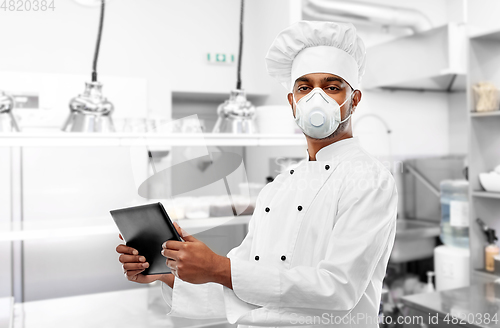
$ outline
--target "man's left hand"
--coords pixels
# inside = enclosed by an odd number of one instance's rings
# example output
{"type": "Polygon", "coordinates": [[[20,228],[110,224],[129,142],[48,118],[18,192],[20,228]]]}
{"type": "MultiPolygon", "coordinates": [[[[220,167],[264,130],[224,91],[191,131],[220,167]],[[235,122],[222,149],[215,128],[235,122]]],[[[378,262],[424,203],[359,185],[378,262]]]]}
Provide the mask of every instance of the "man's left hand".
{"type": "Polygon", "coordinates": [[[201,284],[209,282],[222,282],[220,278],[229,265],[229,259],[215,253],[205,244],[191,235],[187,234],[175,221],[174,223],[175,227],[185,242],[170,240],[166,241],[162,246],[162,255],[167,258],[166,265],[171,269],[173,274],[184,281],[196,284],[201,284]]]}

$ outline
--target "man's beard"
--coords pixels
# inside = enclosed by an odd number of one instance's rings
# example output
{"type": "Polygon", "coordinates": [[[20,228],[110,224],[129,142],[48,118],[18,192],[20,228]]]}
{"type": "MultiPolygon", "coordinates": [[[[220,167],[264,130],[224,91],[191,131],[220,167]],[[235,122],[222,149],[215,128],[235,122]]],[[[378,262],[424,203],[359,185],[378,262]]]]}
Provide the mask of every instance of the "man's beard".
{"type": "MultiPolygon", "coordinates": [[[[342,123],[340,123],[336,130],[330,135],[324,138],[318,139],[319,140],[329,140],[333,139],[341,133],[346,129],[350,121],[350,117],[349,119],[342,123]]],[[[352,101],[351,101],[349,109],[349,112],[352,112],[352,101]]]]}

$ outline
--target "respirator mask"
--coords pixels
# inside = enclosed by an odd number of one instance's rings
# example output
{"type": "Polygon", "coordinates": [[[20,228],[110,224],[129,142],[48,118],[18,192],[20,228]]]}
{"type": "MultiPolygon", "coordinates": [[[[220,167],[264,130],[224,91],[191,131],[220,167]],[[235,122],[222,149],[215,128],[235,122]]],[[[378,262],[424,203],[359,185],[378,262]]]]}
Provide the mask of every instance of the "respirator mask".
{"type": "Polygon", "coordinates": [[[351,113],[343,120],[341,120],[341,106],[343,106],[352,95],[354,91],[353,90],[343,103],[339,105],[336,101],[325,93],[322,89],[317,87],[313,89],[310,93],[303,97],[297,102],[295,102],[295,97],[293,98],[296,105],[295,122],[305,134],[312,138],[321,139],[331,135],[338,127],[342,123],[350,119],[351,113]]]}

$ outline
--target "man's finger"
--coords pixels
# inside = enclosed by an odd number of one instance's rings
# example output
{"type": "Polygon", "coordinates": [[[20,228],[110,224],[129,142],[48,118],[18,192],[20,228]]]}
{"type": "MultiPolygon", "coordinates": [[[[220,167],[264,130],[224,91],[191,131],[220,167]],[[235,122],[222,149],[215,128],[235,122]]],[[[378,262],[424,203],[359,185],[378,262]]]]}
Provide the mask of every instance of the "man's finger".
{"type": "Polygon", "coordinates": [[[128,277],[131,277],[139,274],[143,271],[145,270],[143,269],[141,270],[128,270],[123,273],[128,277]]]}
{"type": "Polygon", "coordinates": [[[185,242],[192,242],[199,241],[196,238],[191,235],[190,235],[186,233],[184,233],[186,234],[182,235],[182,237],[185,242]]]}
{"type": "Polygon", "coordinates": [[[184,241],[196,241],[198,240],[191,235],[190,235],[183,229],[176,223],[178,222],[174,222],[174,224],[178,232],[184,241]]]}
{"type": "Polygon", "coordinates": [[[177,261],[167,258],[166,263],[166,264],[169,268],[173,270],[177,270],[177,261]]]}
{"type": "Polygon", "coordinates": [[[162,248],[164,249],[168,249],[179,250],[183,247],[184,242],[177,241],[175,240],[168,240],[162,244],[162,248]]]}
{"type": "Polygon", "coordinates": [[[174,250],[166,248],[161,251],[161,254],[165,257],[175,260],[178,260],[179,251],[178,250],[174,250]]]}
{"type": "Polygon", "coordinates": [[[119,262],[123,263],[141,263],[146,262],[146,258],[144,256],[136,255],[124,255],[124,254],[119,256],[119,262]]]}
{"type": "Polygon", "coordinates": [[[123,244],[121,244],[116,247],[116,251],[121,254],[139,255],[138,251],[130,247],[123,244]]]}
{"type": "Polygon", "coordinates": [[[174,221],[173,223],[175,228],[176,228],[177,231],[180,236],[182,237],[182,230],[178,224],[178,223],[174,221]]]}
{"type": "Polygon", "coordinates": [[[123,238],[121,234],[119,234],[119,237],[122,241],[123,239],[123,238]]]}
{"type": "Polygon", "coordinates": [[[147,263],[124,263],[123,265],[123,269],[128,271],[133,270],[142,270],[146,269],[149,265],[149,263],[145,262],[147,263]]]}

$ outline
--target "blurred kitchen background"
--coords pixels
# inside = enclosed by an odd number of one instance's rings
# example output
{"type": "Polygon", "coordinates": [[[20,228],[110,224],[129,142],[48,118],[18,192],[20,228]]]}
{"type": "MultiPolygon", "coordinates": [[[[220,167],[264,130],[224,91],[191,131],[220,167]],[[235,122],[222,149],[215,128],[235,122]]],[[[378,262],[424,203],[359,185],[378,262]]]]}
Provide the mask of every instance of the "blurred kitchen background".
{"type": "MultiPolygon", "coordinates": [[[[353,131],[367,150],[382,161],[395,177],[400,195],[397,235],[384,286],[380,316],[395,320],[380,327],[426,327],[419,323],[395,323],[398,317],[439,315],[440,323],[448,312],[457,317],[477,313],[500,316],[500,259],[494,230],[500,230],[500,114],[498,101],[500,82],[500,2],[495,0],[245,0],[242,21],[240,0],[107,0],[97,67],[100,85],[90,83],[101,9],[99,0],[49,0],[35,12],[34,1],[0,1],[0,25],[2,48],[0,58],[0,261],[0,327],[170,327],[231,326],[222,320],[194,320],[165,317],[166,307],[157,282],[146,286],[133,283],[124,278],[115,248],[121,241],[108,210],[160,201],[178,223],[223,256],[243,240],[258,192],[278,175],[306,158],[306,140],[293,121],[284,87],[267,75],[264,58],[277,33],[300,19],[353,22],[367,47],[367,69],[362,81],[362,100],[353,117],[353,131]],[[227,178],[185,192],[180,176],[167,176],[161,191],[142,183],[152,175],[180,163],[187,163],[196,174],[202,174],[210,165],[205,155],[220,152],[238,153],[244,160],[237,169],[228,169],[227,178]],[[104,111],[115,108],[94,122],[86,116],[84,106],[104,111]],[[237,90],[238,67],[241,73],[241,88],[237,90]],[[231,198],[239,215],[233,218],[231,198]],[[237,113],[218,122],[219,115],[237,113]],[[237,64],[241,44],[241,65],[237,64]]],[[[449,325],[460,327],[498,327],[499,323],[471,321],[449,325]]]]}

